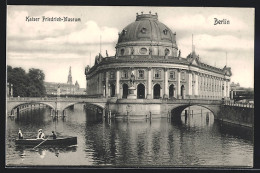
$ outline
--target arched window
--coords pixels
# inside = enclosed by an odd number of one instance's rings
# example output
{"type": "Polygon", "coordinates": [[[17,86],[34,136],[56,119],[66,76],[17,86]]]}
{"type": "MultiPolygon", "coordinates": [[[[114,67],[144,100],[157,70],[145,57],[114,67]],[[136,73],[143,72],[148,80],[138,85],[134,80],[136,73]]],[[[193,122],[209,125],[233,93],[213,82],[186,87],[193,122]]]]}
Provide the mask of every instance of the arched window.
{"type": "Polygon", "coordinates": [[[175,79],[175,72],[174,71],[170,71],[170,79],[175,79]]]}
{"type": "Polygon", "coordinates": [[[154,77],[157,79],[161,78],[161,71],[160,70],[156,70],[154,74],[154,77]]]}
{"type": "Polygon", "coordinates": [[[138,73],[138,78],[144,78],[144,70],[139,70],[138,73]]]}
{"type": "Polygon", "coordinates": [[[127,98],[128,92],[128,85],[127,84],[123,84],[123,94],[122,98],[127,98]]]}
{"type": "Polygon", "coordinates": [[[160,97],[160,90],[161,88],[159,84],[155,84],[153,90],[153,95],[154,99],[159,99],[160,97]]]}
{"type": "Polygon", "coordinates": [[[120,52],[121,55],[124,55],[125,51],[124,49],[121,49],[120,52]]]}
{"type": "Polygon", "coordinates": [[[115,96],[115,86],[116,85],[112,84],[110,86],[110,96],[113,97],[115,96]]]}
{"type": "Polygon", "coordinates": [[[175,89],[173,84],[171,84],[169,88],[169,97],[172,98],[174,97],[175,89]]]}
{"type": "Polygon", "coordinates": [[[145,97],[145,86],[142,84],[138,84],[137,89],[137,98],[140,99],[144,99],[145,97]]]}

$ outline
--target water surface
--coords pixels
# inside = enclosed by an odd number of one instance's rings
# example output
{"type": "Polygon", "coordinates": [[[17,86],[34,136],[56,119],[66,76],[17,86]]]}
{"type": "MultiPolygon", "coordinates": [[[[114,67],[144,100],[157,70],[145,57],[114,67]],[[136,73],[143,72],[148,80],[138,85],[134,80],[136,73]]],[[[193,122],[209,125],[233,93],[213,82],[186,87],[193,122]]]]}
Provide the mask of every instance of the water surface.
{"type": "Polygon", "coordinates": [[[184,112],[181,117],[181,122],[173,122],[166,118],[138,121],[110,120],[106,120],[93,112],[84,110],[82,105],[75,105],[74,109],[68,109],[66,119],[60,118],[54,120],[50,115],[50,110],[46,108],[25,111],[20,114],[20,118],[11,119],[7,117],[6,142],[6,164],[9,166],[19,166],[50,165],[54,166],[61,165],[80,166],[129,167],[181,167],[211,166],[230,167],[251,167],[253,164],[253,129],[213,121],[215,117],[204,108],[201,115],[201,107],[190,107],[194,114],[185,117],[184,112]],[[50,135],[52,130],[56,131],[58,135],[69,135],[78,137],[78,145],[69,147],[41,146],[35,149],[31,147],[15,146],[15,140],[20,127],[23,132],[25,138],[36,138],[38,129],[43,129],[46,135],[50,135]]]}

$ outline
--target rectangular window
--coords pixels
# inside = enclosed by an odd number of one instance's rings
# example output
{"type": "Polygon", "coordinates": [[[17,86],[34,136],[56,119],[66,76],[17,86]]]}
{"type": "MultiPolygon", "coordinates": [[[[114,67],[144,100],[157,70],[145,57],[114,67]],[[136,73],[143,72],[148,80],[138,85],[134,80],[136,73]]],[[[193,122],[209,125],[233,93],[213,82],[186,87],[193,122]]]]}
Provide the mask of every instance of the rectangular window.
{"type": "Polygon", "coordinates": [[[110,72],[110,79],[114,79],[114,72],[112,72],[114,71],[110,72]]]}
{"type": "Polygon", "coordinates": [[[144,71],[143,70],[139,70],[138,77],[140,78],[144,78],[144,71]]]}
{"type": "Polygon", "coordinates": [[[158,79],[161,77],[161,71],[157,70],[155,73],[155,78],[158,79]]]}
{"type": "Polygon", "coordinates": [[[170,79],[175,79],[175,72],[174,71],[170,71],[170,79]]]}
{"type": "Polygon", "coordinates": [[[181,79],[184,80],[185,80],[185,73],[183,71],[181,74],[181,79]]]}
{"type": "Polygon", "coordinates": [[[122,75],[122,79],[123,78],[127,79],[128,77],[128,72],[127,71],[123,71],[122,75]]]}

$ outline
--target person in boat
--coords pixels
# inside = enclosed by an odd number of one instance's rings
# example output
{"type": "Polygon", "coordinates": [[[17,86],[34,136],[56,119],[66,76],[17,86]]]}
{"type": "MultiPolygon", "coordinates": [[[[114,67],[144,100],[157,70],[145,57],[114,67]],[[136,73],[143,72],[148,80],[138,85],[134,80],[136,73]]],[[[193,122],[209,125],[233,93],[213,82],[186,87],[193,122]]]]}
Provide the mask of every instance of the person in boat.
{"type": "Polygon", "coordinates": [[[45,134],[43,132],[41,128],[40,130],[39,128],[38,133],[37,139],[44,139],[45,138],[45,134]]]}
{"type": "Polygon", "coordinates": [[[18,137],[19,139],[23,139],[23,135],[21,129],[19,129],[18,133],[18,137]]]}
{"type": "Polygon", "coordinates": [[[52,135],[53,139],[56,139],[57,137],[56,133],[53,131],[52,130],[52,135]]]}

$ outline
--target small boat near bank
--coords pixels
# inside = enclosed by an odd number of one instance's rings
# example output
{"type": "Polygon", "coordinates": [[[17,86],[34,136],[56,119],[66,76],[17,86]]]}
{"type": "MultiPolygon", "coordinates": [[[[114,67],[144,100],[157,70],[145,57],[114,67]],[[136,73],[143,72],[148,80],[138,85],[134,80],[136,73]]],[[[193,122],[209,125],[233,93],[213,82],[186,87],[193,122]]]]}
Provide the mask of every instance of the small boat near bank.
{"type": "Polygon", "coordinates": [[[17,139],[15,140],[15,144],[20,145],[35,145],[35,146],[40,144],[43,145],[56,145],[63,146],[76,145],[77,143],[77,137],[59,137],[55,139],[50,138],[44,139],[17,139]]]}

